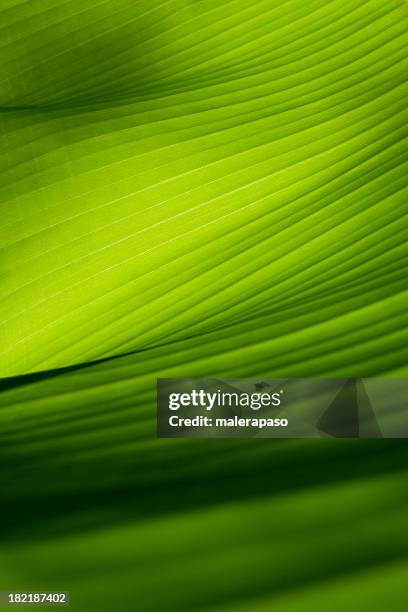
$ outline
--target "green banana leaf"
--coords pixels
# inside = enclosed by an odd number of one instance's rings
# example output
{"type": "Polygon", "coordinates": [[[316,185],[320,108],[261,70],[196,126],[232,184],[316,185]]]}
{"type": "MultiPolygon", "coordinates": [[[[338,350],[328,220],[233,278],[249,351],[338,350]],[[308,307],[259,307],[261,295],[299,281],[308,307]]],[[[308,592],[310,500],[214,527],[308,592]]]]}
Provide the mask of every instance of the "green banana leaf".
{"type": "Polygon", "coordinates": [[[0,463],[3,555],[0,572],[0,591],[70,591],[74,611],[178,611],[371,612],[406,611],[407,551],[407,446],[404,440],[156,440],[155,387],[157,377],[406,377],[408,372],[408,146],[408,6],[403,0],[3,0],[0,7],[0,463]]]}

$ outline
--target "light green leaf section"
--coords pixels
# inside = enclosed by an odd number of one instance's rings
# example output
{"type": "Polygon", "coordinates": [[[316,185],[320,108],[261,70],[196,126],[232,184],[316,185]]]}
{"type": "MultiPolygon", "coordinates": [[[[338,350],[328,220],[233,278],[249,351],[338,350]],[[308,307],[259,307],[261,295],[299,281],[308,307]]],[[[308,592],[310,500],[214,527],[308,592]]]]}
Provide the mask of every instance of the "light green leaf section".
{"type": "Polygon", "coordinates": [[[156,377],[407,376],[408,347],[408,211],[407,6],[404,0],[86,0],[3,0],[0,9],[0,424],[4,543],[0,589],[71,590],[73,610],[187,611],[374,612],[406,610],[406,445],[404,441],[155,440],[155,381],[156,377]]]}
{"type": "MultiPolygon", "coordinates": [[[[214,2],[98,3],[85,7],[72,1],[55,7],[29,2],[3,11],[7,30],[0,73],[3,105],[2,146],[1,370],[4,376],[68,365],[199,336],[202,350],[212,335],[239,350],[251,344],[255,352],[262,339],[288,335],[295,351],[302,351],[302,334],[311,327],[333,351],[339,347],[333,334],[361,331],[360,318],[366,323],[358,345],[370,344],[381,334],[384,345],[401,326],[406,312],[406,176],[407,96],[406,11],[401,2],[214,2]],[[386,329],[378,325],[378,314],[389,311],[386,329]]],[[[383,371],[395,366],[393,354],[381,362],[383,371]]],[[[393,341],[395,352],[406,343],[406,336],[393,341]]],[[[347,346],[351,355],[356,345],[351,338],[347,346]]]]}

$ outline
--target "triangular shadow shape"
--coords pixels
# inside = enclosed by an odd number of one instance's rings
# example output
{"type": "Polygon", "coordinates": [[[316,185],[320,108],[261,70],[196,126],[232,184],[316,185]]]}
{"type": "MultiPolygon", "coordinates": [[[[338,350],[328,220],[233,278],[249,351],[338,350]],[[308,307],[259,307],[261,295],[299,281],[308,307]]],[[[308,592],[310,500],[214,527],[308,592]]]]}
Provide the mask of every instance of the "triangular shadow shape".
{"type": "Polygon", "coordinates": [[[359,437],[359,418],[358,397],[356,381],[353,379],[348,379],[329,406],[317,422],[317,427],[321,432],[334,437],[345,437],[350,438],[359,437]]]}

